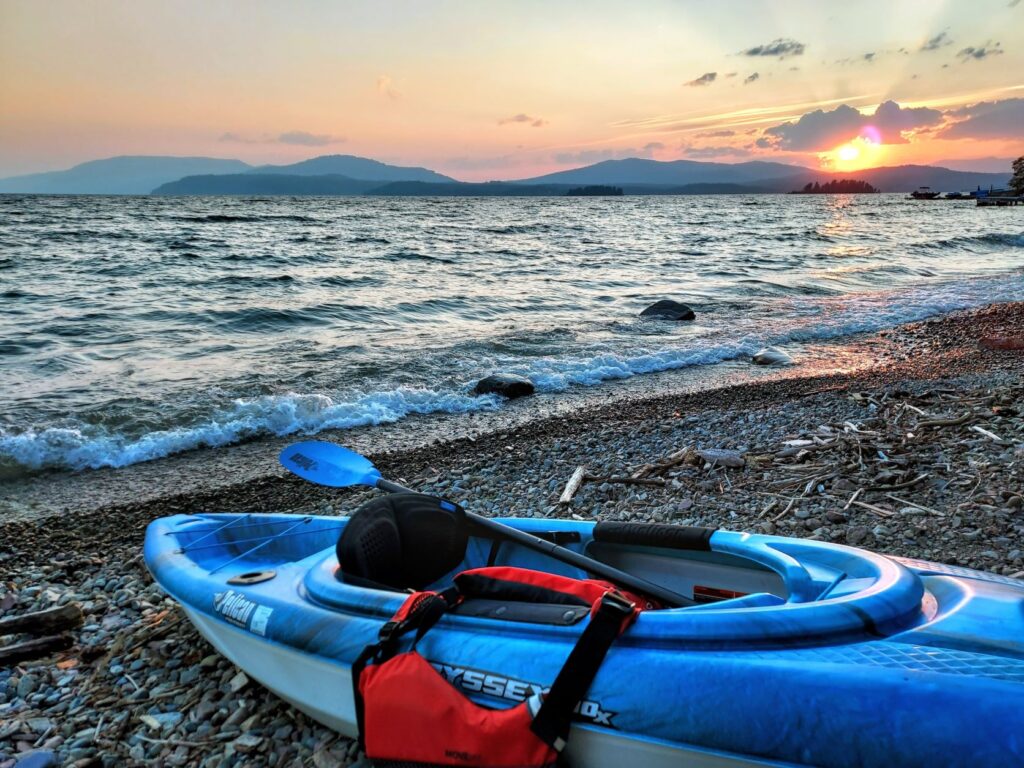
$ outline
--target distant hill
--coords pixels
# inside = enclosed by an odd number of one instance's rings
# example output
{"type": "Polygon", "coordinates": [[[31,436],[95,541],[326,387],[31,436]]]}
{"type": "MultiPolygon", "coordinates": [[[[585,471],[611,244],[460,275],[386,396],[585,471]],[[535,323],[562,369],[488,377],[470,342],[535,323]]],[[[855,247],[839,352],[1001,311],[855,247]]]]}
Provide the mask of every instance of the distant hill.
{"type": "Polygon", "coordinates": [[[661,161],[638,158],[610,160],[579,168],[512,182],[520,184],[612,185],[625,187],[633,185],[679,186],[704,183],[717,184],[751,184],[765,179],[789,176],[808,169],[801,166],[772,162],[754,161],[734,164],[685,160],[661,161]]]}
{"type": "MultiPolygon", "coordinates": [[[[133,194],[336,195],[372,194],[397,196],[432,195],[449,196],[564,195],[569,189],[592,186],[620,186],[626,195],[673,194],[749,194],[797,191],[809,183],[825,184],[835,178],[835,172],[776,162],[753,161],[733,164],[687,160],[660,161],[638,158],[606,161],[579,168],[521,180],[478,183],[461,182],[425,168],[392,166],[375,160],[347,155],[325,155],[289,165],[252,167],[242,161],[199,157],[125,156],[87,162],[65,171],[27,175],[0,180],[0,192],[75,194],[133,194]]],[[[843,178],[864,181],[883,192],[908,192],[924,185],[941,192],[1005,186],[1011,174],[963,171],[933,166],[908,165],[842,173],[843,178]]]]}
{"type": "Polygon", "coordinates": [[[313,196],[347,195],[360,195],[381,186],[380,182],[349,178],[343,175],[331,174],[312,176],[263,173],[245,173],[220,175],[197,175],[189,176],[158,186],[152,193],[159,195],[274,195],[313,196]]]}
{"type": "Polygon", "coordinates": [[[421,167],[405,167],[386,164],[375,160],[349,155],[324,155],[289,165],[270,165],[254,168],[251,173],[264,174],[314,175],[340,175],[355,179],[384,182],[401,181],[442,182],[455,182],[454,179],[421,167]]]}
{"type": "Polygon", "coordinates": [[[972,190],[980,186],[985,189],[992,186],[1005,188],[1012,174],[1009,168],[1004,173],[983,173],[952,170],[940,167],[915,165],[876,168],[843,175],[866,181],[884,192],[909,192],[921,186],[929,186],[934,190],[946,192],[972,190]]]}
{"type": "MultiPolygon", "coordinates": [[[[666,188],[673,188],[672,194],[731,192],[786,192],[802,188],[808,183],[825,183],[835,178],[835,173],[779,163],[758,161],[732,164],[681,160],[677,161],[661,161],[633,158],[624,160],[611,160],[584,167],[514,182],[520,184],[614,185],[623,187],[627,194],[666,194],[666,188]],[[744,189],[728,189],[723,185],[735,185],[744,189]]],[[[844,178],[865,181],[883,192],[909,192],[922,185],[944,191],[967,190],[982,186],[1005,186],[1011,173],[982,173],[952,170],[933,166],[907,165],[843,173],[844,178]]]]}
{"type": "Polygon", "coordinates": [[[119,156],[79,164],[67,170],[32,174],[0,179],[0,192],[11,193],[78,194],[148,194],[156,187],[187,175],[204,174],[240,173],[250,168],[248,164],[238,160],[196,157],[142,156],[119,156]]]}

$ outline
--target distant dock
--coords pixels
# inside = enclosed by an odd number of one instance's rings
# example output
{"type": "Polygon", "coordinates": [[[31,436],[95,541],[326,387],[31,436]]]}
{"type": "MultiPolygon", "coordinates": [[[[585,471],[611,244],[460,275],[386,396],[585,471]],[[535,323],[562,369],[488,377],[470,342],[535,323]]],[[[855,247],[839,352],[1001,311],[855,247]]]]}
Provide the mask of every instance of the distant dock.
{"type": "Polygon", "coordinates": [[[976,201],[978,207],[988,207],[993,206],[1000,207],[1024,205],[1024,196],[1015,196],[1005,195],[997,196],[987,195],[989,196],[977,197],[976,201]]]}

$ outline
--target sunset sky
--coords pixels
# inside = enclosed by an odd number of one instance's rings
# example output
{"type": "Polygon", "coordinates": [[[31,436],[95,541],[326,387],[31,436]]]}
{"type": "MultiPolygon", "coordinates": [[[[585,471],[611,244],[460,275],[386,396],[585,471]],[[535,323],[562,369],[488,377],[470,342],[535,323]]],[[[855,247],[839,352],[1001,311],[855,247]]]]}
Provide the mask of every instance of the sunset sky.
{"type": "Polygon", "coordinates": [[[63,168],[82,161],[122,154],[233,156],[251,163],[288,162],[319,154],[342,153],[429,167],[465,180],[525,177],[610,158],[640,155],[657,159],[778,160],[847,170],[876,165],[940,162],[992,171],[985,159],[1024,155],[1024,2],[1019,0],[836,2],[761,1],[589,2],[263,2],[240,0],[149,2],[0,0],[0,176],[63,168]]]}

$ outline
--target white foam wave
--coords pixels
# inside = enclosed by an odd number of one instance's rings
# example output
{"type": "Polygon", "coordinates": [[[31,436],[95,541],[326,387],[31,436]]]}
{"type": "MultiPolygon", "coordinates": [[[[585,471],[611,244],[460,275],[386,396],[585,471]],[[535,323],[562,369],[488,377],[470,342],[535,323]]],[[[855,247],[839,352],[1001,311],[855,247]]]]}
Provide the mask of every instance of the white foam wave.
{"type": "Polygon", "coordinates": [[[151,432],[134,439],[89,428],[49,428],[13,434],[0,427],[0,458],[7,458],[28,469],[55,467],[78,469],[125,466],[199,448],[224,446],[258,435],[313,434],[320,431],[395,422],[411,414],[456,413],[493,409],[500,405],[497,396],[475,397],[461,393],[409,388],[400,388],[384,392],[372,393],[337,402],[327,395],[293,393],[236,400],[231,408],[216,414],[208,421],[198,425],[151,432]]]}
{"type": "MultiPolygon", "coordinates": [[[[472,381],[446,389],[399,388],[338,399],[322,394],[293,393],[238,400],[202,424],[151,432],[135,439],[93,428],[56,427],[12,432],[0,427],[0,457],[29,469],[58,467],[74,469],[120,467],[202,447],[222,446],[260,435],[314,434],[320,431],[395,422],[411,414],[456,413],[496,409],[502,401],[495,396],[473,396],[470,392],[472,381]]],[[[778,326],[772,317],[742,335],[738,325],[735,339],[723,331],[702,346],[672,347],[626,353],[594,350],[592,354],[502,360],[502,369],[529,377],[541,392],[561,392],[573,386],[589,386],[644,374],[719,363],[753,354],[761,346],[828,340],[883,329],[989,303],[1024,300],[1024,277],[1018,274],[989,279],[934,285],[897,293],[854,294],[842,297],[792,299],[778,307],[778,326]]]]}

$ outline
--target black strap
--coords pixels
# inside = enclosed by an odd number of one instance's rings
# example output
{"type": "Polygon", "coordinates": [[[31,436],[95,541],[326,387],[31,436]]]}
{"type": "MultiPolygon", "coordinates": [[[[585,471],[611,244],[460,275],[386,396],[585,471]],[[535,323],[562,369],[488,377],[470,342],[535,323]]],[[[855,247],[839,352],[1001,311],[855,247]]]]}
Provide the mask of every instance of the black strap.
{"type": "Polygon", "coordinates": [[[498,553],[502,543],[502,540],[498,538],[494,538],[490,548],[487,560],[487,567],[493,567],[496,562],[498,553]]]}
{"type": "Polygon", "coordinates": [[[634,606],[618,593],[609,592],[603,597],[599,608],[580,637],[544,699],[539,711],[531,723],[531,730],[542,740],[557,751],[562,751],[568,738],[571,719],[576,706],[586,694],[610,647],[622,630],[624,621],[633,614],[634,606]]]}

